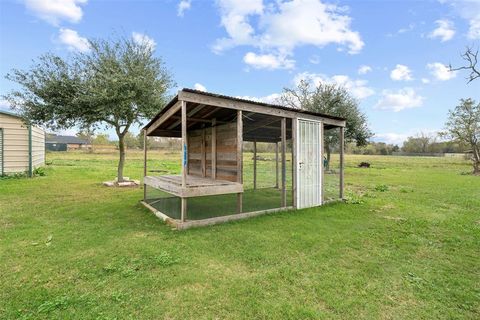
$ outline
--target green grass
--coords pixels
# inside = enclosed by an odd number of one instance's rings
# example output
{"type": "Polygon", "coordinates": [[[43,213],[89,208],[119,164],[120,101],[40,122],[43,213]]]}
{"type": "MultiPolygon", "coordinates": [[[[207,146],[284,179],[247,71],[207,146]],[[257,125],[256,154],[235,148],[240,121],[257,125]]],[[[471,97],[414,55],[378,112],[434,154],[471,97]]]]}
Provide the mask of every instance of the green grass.
{"type": "MultiPolygon", "coordinates": [[[[49,153],[45,177],[0,180],[0,319],[329,319],[479,319],[480,312],[480,178],[462,174],[471,170],[467,162],[457,159],[366,156],[347,156],[346,181],[348,201],[294,212],[284,212],[207,228],[173,231],[138,203],[144,191],[140,189],[115,189],[103,187],[100,183],[115,176],[116,155],[49,153]],[[372,163],[371,169],[355,168],[361,160],[372,163]]],[[[152,153],[148,166],[173,173],[178,172],[177,154],[170,154],[163,162],[159,153],[152,153]]],[[[128,154],[126,174],[132,178],[140,178],[142,170],[141,152],[128,154]]]]}

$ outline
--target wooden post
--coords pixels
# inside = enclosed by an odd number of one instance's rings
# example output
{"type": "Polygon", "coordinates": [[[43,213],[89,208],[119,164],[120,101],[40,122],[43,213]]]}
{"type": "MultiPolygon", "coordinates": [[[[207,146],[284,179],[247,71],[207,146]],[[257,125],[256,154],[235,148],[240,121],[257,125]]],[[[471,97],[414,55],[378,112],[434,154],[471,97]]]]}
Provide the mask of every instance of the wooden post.
{"type": "MultiPolygon", "coordinates": [[[[181,115],[182,145],[182,188],[186,188],[187,180],[188,151],[187,146],[187,121],[186,102],[181,100],[181,115]]],[[[181,200],[181,220],[182,222],[186,221],[187,217],[187,199],[182,197],[181,200]]]]}
{"type": "Polygon", "coordinates": [[[287,206],[286,191],[286,118],[282,118],[281,123],[281,131],[282,151],[281,149],[282,157],[282,164],[281,171],[282,169],[281,182],[282,188],[281,201],[282,201],[281,205],[282,207],[286,207],[287,206]]]}
{"type": "Polygon", "coordinates": [[[204,128],[202,129],[201,142],[201,169],[202,177],[205,177],[206,175],[206,146],[205,148],[206,140],[206,129],[204,128]]]}
{"type": "MultiPolygon", "coordinates": [[[[145,180],[145,176],[147,175],[147,137],[146,130],[143,130],[144,138],[144,163],[143,176],[143,180],[145,180]]],[[[146,185],[145,183],[143,184],[144,190],[144,201],[148,200],[147,199],[147,194],[146,185]]]]}
{"type": "Polygon", "coordinates": [[[344,138],[344,132],[345,128],[344,127],[340,127],[340,188],[339,193],[340,199],[344,200],[344,151],[345,147],[344,138]]]}
{"type": "Polygon", "coordinates": [[[211,150],[211,175],[212,179],[216,179],[216,119],[212,119],[212,140],[211,145],[212,143],[211,150]]]}
{"type": "MultiPolygon", "coordinates": [[[[237,161],[237,183],[243,183],[243,126],[242,111],[237,109],[237,157],[236,155],[237,161]]],[[[243,194],[238,192],[237,197],[237,213],[241,213],[243,210],[243,194]]]]}
{"type": "Polygon", "coordinates": [[[278,165],[279,157],[278,142],[275,142],[275,169],[276,183],[275,188],[279,189],[279,178],[278,171],[279,167],[278,165]]]}
{"type": "Polygon", "coordinates": [[[253,143],[253,151],[254,155],[253,164],[253,173],[254,191],[257,187],[257,145],[256,138],[253,143]]]}
{"type": "Polygon", "coordinates": [[[321,129],[321,135],[320,133],[321,139],[320,155],[321,167],[321,203],[323,204],[325,200],[325,175],[324,156],[324,149],[325,145],[324,132],[324,124],[325,123],[321,122],[320,131],[321,129]]]}
{"type": "Polygon", "coordinates": [[[292,121],[292,140],[291,138],[292,146],[292,187],[293,207],[296,208],[297,206],[297,151],[297,122],[297,118],[293,118],[292,121]]]}

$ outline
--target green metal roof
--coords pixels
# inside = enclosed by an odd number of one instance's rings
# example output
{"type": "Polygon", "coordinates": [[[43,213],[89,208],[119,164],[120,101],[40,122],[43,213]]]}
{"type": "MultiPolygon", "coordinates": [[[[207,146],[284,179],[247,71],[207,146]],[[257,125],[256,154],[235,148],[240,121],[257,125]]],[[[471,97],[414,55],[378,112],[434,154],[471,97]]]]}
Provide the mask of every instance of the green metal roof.
{"type": "Polygon", "coordinates": [[[22,118],[21,116],[12,112],[3,110],[0,109],[0,114],[3,114],[16,117],[21,118],[22,118]]]}

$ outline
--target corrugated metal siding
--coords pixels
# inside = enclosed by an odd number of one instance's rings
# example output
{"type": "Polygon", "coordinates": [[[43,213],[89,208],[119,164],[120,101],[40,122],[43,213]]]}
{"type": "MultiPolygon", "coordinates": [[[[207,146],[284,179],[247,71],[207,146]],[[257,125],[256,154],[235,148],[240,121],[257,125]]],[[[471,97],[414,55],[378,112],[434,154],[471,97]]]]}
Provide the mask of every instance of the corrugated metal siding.
{"type": "MultiPolygon", "coordinates": [[[[3,154],[4,164],[4,173],[23,172],[28,171],[29,167],[29,138],[28,127],[20,118],[0,113],[0,126],[3,130],[4,156],[3,154]]],[[[43,165],[45,160],[44,137],[44,132],[39,128],[34,127],[32,130],[32,153],[33,167],[39,166],[43,165]]]]}
{"type": "Polygon", "coordinates": [[[32,127],[32,164],[33,168],[40,167],[38,166],[43,166],[45,162],[45,134],[43,130],[37,127],[32,127]]]}
{"type": "Polygon", "coordinates": [[[29,161],[28,152],[28,128],[21,119],[10,115],[0,114],[0,126],[4,132],[4,173],[19,172],[23,172],[28,170],[29,161]]]}

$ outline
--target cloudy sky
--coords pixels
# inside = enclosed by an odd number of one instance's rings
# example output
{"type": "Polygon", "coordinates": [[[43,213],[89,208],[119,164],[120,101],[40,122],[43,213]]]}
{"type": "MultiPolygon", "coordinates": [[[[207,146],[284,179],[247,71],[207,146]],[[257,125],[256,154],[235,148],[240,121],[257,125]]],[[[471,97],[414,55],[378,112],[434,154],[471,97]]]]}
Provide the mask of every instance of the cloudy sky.
{"type": "MultiPolygon", "coordinates": [[[[460,98],[472,97],[480,102],[480,80],[466,85],[467,72],[449,72],[445,65],[462,65],[460,54],[467,45],[480,46],[480,0],[369,1],[291,0],[220,0],[216,1],[198,0],[131,1],[59,0],[0,0],[0,95],[8,92],[16,86],[3,78],[11,68],[28,68],[36,57],[48,51],[67,56],[75,51],[89,51],[87,38],[107,37],[119,34],[151,42],[174,75],[179,88],[189,87],[230,95],[271,101],[286,87],[292,86],[302,78],[314,82],[334,82],[345,86],[359,100],[361,107],[367,114],[377,140],[399,143],[407,136],[422,131],[430,132],[442,129],[448,109],[453,108],[460,98]]],[[[5,101],[0,101],[0,108],[9,108],[5,101]]]]}

